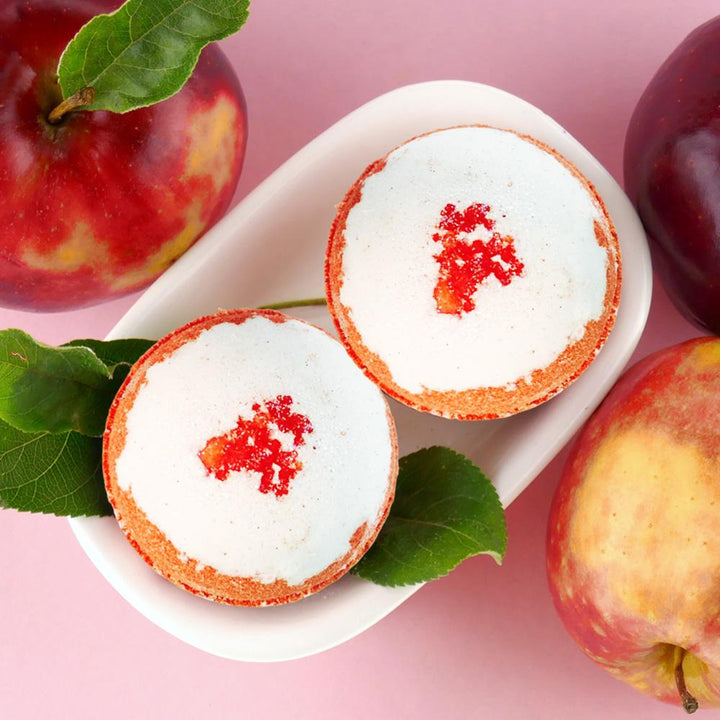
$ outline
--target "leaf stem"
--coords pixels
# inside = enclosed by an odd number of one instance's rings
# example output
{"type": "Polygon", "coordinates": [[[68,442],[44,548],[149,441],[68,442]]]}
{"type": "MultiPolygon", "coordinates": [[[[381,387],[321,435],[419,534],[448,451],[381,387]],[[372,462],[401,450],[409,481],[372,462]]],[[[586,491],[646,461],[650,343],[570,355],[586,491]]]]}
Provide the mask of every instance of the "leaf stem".
{"type": "Polygon", "coordinates": [[[264,309],[279,310],[297,307],[326,305],[327,303],[326,298],[308,298],[310,299],[293,300],[259,306],[259,309],[264,309]]]}
{"type": "Polygon", "coordinates": [[[48,116],[48,122],[54,125],[59,124],[65,115],[69,112],[76,110],[93,103],[95,98],[95,90],[91,87],[83,87],[71,96],[64,100],[51,111],[48,116]]]}
{"type": "Polygon", "coordinates": [[[688,714],[693,713],[699,708],[699,704],[697,700],[689,691],[686,685],[683,667],[683,662],[687,652],[684,648],[680,648],[677,658],[674,675],[676,684],[683,707],[688,714]]]}

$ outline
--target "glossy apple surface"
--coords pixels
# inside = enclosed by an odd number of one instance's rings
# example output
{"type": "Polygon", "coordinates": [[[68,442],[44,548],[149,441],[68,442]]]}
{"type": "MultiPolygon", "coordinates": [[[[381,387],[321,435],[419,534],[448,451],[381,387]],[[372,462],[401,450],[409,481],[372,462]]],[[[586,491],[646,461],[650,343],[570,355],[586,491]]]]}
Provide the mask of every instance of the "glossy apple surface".
{"type": "Polygon", "coordinates": [[[668,293],[680,311],[693,323],[720,335],[720,16],[696,29],[681,43],[658,70],[638,102],[628,127],[624,156],[625,189],[636,207],[650,238],[656,269],[668,293]]]}
{"type": "Polygon", "coordinates": [[[66,44],[91,16],[117,8],[120,0],[13,0],[0,7],[0,276],[0,305],[30,310],[45,311],[78,308],[132,292],[148,285],[222,216],[231,201],[242,166],[246,139],[246,111],[241,87],[229,63],[215,45],[204,49],[193,76],[178,94],[153,106],[121,114],[100,111],[70,113],[57,126],[47,122],[47,114],[60,100],[55,74],[58,60],[66,44]]]}
{"type": "Polygon", "coordinates": [[[700,338],[656,352],[630,369],[615,386],[578,436],[555,494],[548,521],[547,566],[551,591],[559,616],[578,645],[610,673],[646,693],[669,703],[681,704],[676,672],[680,667],[688,692],[704,707],[720,706],[720,339],[700,338]]]}

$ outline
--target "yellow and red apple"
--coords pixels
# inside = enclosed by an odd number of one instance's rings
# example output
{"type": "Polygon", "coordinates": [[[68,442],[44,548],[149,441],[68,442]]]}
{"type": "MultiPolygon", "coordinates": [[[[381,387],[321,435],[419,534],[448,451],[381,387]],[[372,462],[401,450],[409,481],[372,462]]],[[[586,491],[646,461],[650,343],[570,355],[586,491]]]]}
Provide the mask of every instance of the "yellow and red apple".
{"type": "Polygon", "coordinates": [[[622,377],[580,433],[570,455],[553,500],[548,524],[547,567],[553,600],[566,629],[585,652],[608,671],[643,692],[670,703],[681,704],[691,713],[696,707],[720,707],[720,338],[698,338],[660,351],[639,362],[622,377]]]}
{"type": "Polygon", "coordinates": [[[91,16],[116,9],[120,0],[13,0],[0,7],[0,278],[0,305],[42,311],[75,308],[133,292],[149,284],[221,217],[231,202],[244,158],[247,125],[244,95],[230,64],[215,45],[203,50],[193,75],[180,92],[161,103],[122,114],[100,111],[68,113],[57,125],[48,121],[48,114],[62,100],[56,74],[59,57],[69,41],[91,16]]]}

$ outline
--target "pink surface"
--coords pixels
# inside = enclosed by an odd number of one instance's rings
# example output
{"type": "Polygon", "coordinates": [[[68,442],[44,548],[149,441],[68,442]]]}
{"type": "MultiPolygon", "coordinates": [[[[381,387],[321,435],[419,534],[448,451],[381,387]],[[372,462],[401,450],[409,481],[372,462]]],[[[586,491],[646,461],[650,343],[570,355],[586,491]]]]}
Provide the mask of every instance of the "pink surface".
{"type": "MultiPolygon", "coordinates": [[[[554,613],[545,581],[544,534],[549,503],[565,457],[564,451],[508,509],[509,549],[502,568],[484,556],[468,561],[446,578],[429,584],[374,628],[342,646],[307,659],[272,665],[235,663],[204,654],[164,633],[130,607],[103,579],[78,546],[65,519],[0,512],[0,717],[7,718],[215,718],[534,718],[671,718],[683,712],[644,698],[597,668],[573,645],[554,613]]],[[[245,171],[236,199],[240,199],[305,143],[358,105],[399,85],[433,79],[465,79],[496,85],[534,103],[562,124],[620,180],[623,136],[635,101],[660,62],[691,29],[716,13],[716,2],[696,0],[679,5],[669,0],[591,1],[455,0],[448,2],[367,0],[362,3],[256,1],[246,28],[224,44],[245,88],[250,116],[250,137],[245,171]]],[[[103,337],[133,301],[131,297],[89,310],[47,316],[0,310],[0,327],[19,327],[52,344],[79,337],[103,337]]],[[[657,286],[649,322],[635,357],[700,333],[682,320],[657,286]]]]}

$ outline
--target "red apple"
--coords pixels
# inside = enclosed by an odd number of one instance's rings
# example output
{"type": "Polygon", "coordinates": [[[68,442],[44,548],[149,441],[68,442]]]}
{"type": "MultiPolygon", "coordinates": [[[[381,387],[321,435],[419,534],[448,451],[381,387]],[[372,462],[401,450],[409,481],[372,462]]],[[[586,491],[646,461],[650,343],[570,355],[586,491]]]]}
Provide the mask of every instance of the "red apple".
{"type": "Polygon", "coordinates": [[[665,288],[679,310],[694,324],[720,335],[720,15],[699,27],[680,44],[657,71],[637,104],[627,131],[624,159],[625,188],[630,198],[635,204],[650,238],[656,270],[665,288]]]}
{"type": "Polygon", "coordinates": [[[120,0],[12,0],[0,9],[0,292],[0,305],[42,311],[78,308],[132,292],[149,284],[221,217],[231,201],[242,166],[246,139],[246,110],[241,87],[228,61],[216,46],[205,47],[192,77],[178,94],[155,105],[121,114],[102,111],[68,113],[58,124],[50,124],[48,115],[61,99],[56,77],[59,55],[78,30],[91,16],[116,9],[120,0]]]}
{"type": "Polygon", "coordinates": [[[590,657],[615,676],[661,700],[694,709],[693,695],[702,707],[720,706],[720,339],[699,338],[659,351],[635,365],[622,377],[581,432],[573,448],[553,501],[548,525],[547,566],[552,595],[559,614],[571,636],[590,657]]]}

